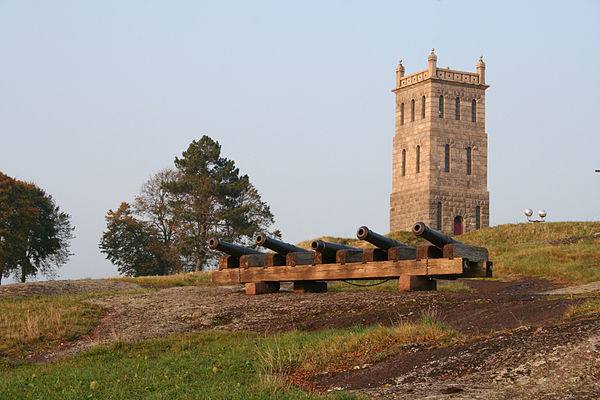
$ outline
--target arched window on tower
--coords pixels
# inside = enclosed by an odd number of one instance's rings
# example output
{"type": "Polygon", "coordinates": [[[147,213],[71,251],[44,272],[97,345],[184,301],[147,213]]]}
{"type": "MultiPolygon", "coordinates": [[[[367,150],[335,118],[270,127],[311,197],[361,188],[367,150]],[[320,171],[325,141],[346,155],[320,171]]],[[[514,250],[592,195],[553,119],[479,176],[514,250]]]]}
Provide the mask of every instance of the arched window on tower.
{"type": "Polygon", "coordinates": [[[426,106],[426,98],[424,95],[422,98],[422,103],[421,118],[423,119],[425,118],[426,106]]]}
{"type": "Polygon", "coordinates": [[[466,160],[467,164],[466,167],[467,175],[471,175],[472,161],[471,162],[472,151],[471,147],[467,147],[466,152],[466,160]]]}
{"type": "Polygon", "coordinates": [[[439,108],[438,113],[440,118],[443,118],[444,116],[444,99],[443,95],[440,95],[439,98],[439,108]]]}
{"type": "Polygon", "coordinates": [[[400,108],[400,124],[403,125],[404,125],[404,103],[401,103],[400,108]]]}
{"type": "Polygon", "coordinates": [[[419,144],[416,148],[416,173],[419,173],[420,171],[420,146],[419,144]]]}
{"type": "Polygon", "coordinates": [[[450,172],[450,148],[449,144],[446,144],[445,146],[444,159],[444,172],[450,172]]]}
{"type": "Polygon", "coordinates": [[[436,222],[436,229],[439,231],[441,231],[442,227],[442,206],[441,202],[439,202],[437,203],[436,222]]]}
{"type": "Polygon", "coordinates": [[[476,122],[477,118],[476,119],[477,104],[475,99],[473,99],[471,105],[471,111],[472,115],[471,116],[472,122],[476,122]]]}
{"type": "Polygon", "coordinates": [[[415,99],[411,100],[411,121],[414,121],[415,119],[415,99]]]}
{"type": "Polygon", "coordinates": [[[481,227],[481,211],[480,206],[476,206],[475,211],[475,227],[476,229],[480,229],[481,227]]]}
{"type": "Polygon", "coordinates": [[[401,164],[402,172],[402,176],[405,176],[406,174],[406,151],[404,148],[402,151],[402,166],[401,164]]]}
{"type": "Polygon", "coordinates": [[[458,97],[456,97],[455,102],[455,118],[456,120],[460,120],[460,98],[458,97]]]}

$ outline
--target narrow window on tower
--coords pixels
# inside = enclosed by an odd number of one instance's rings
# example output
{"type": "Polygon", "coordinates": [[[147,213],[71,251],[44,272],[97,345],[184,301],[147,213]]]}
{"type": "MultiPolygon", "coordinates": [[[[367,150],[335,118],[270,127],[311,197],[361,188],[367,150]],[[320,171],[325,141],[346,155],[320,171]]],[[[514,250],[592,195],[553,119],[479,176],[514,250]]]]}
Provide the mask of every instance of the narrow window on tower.
{"type": "Polygon", "coordinates": [[[422,103],[421,118],[423,119],[425,118],[426,106],[426,98],[424,95],[422,98],[422,103]]]}
{"type": "Polygon", "coordinates": [[[447,144],[445,145],[444,164],[444,172],[450,172],[450,148],[449,144],[447,144]]]}
{"type": "Polygon", "coordinates": [[[400,110],[400,124],[403,125],[404,125],[404,103],[401,103],[400,110]]]}
{"type": "Polygon", "coordinates": [[[420,171],[420,146],[419,144],[416,148],[416,173],[419,173],[420,171]]]}
{"type": "Polygon", "coordinates": [[[473,99],[471,105],[472,110],[471,108],[472,116],[472,122],[476,122],[477,118],[476,119],[477,104],[475,99],[473,99]]]}
{"type": "Polygon", "coordinates": [[[455,102],[455,118],[456,120],[460,120],[460,98],[458,97],[456,97],[455,102]]]}
{"type": "Polygon", "coordinates": [[[415,99],[411,100],[411,121],[414,121],[415,119],[415,99]]]}
{"type": "Polygon", "coordinates": [[[440,118],[443,118],[444,116],[444,99],[443,95],[440,95],[439,98],[439,108],[438,113],[440,118]]]}
{"type": "Polygon", "coordinates": [[[406,174],[406,151],[404,148],[402,151],[402,166],[401,164],[402,172],[402,176],[405,176],[406,174]]]}
{"type": "Polygon", "coordinates": [[[471,158],[472,152],[471,147],[467,147],[466,152],[466,157],[467,163],[466,167],[467,175],[471,175],[471,169],[472,165],[471,158]]]}
{"type": "Polygon", "coordinates": [[[476,229],[480,229],[481,225],[480,220],[481,217],[480,206],[476,206],[475,211],[475,227],[476,229]]]}
{"type": "Polygon", "coordinates": [[[436,224],[436,229],[439,231],[441,231],[442,227],[442,206],[441,202],[438,202],[437,205],[436,224]]]}

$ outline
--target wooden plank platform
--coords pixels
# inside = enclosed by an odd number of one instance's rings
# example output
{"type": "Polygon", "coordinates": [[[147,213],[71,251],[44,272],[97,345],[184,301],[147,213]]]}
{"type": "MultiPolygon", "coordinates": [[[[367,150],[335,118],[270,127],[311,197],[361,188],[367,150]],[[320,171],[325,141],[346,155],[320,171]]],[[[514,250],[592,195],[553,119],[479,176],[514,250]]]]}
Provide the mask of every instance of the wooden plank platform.
{"type": "MultiPolygon", "coordinates": [[[[389,261],[361,262],[341,264],[337,263],[325,264],[265,267],[243,268],[230,268],[212,271],[212,282],[217,283],[247,283],[251,282],[296,281],[361,279],[393,278],[405,275],[422,276],[463,276],[463,265],[467,265],[467,261],[460,258],[446,259],[441,257],[434,259],[408,260],[389,261]]],[[[484,267],[483,272],[477,271],[473,275],[486,277],[484,267]]]]}

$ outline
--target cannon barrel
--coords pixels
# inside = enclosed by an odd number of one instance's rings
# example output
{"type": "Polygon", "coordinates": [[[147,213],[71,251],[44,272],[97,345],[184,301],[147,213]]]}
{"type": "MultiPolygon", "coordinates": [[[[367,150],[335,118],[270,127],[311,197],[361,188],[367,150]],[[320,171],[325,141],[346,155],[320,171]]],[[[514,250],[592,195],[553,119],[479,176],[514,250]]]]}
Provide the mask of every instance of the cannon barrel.
{"type": "Polygon", "coordinates": [[[296,246],[279,240],[268,237],[265,233],[260,233],[255,237],[256,244],[265,247],[278,253],[282,255],[286,255],[293,252],[310,252],[310,251],[296,246]]]}
{"type": "Polygon", "coordinates": [[[422,222],[418,222],[413,226],[412,230],[415,235],[423,238],[427,240],[435,246],[441,249],[446,245],[451,244],[462,244],[462,243],[440,232],[430,228],[422,222]]]}
{"type": "Polygon", "coordinates": [[[328,242],[321,240],[314,240],[311,244],[311,248],[317,252],[322,253],[326,256],[335,258],[337,250],[358,250],[362,251],[362,249],[357,248],[341,244],[328,242]]]}
{"type": "Polygon", "coordinates": [[[413,249],[415,248],[398,241],[386,237],[371,230],[365,226],[361,226],[357,231],[357,236],[360,240],[364,240],[370,243],[383,250],[387,250],[392,247],[401,247],[413,249]]]}
{"type": "Polygon", "coordinates": [[[213,237],[209,239],[208,245],[211,250],[217,250],[232,256],[238,258],[244,255],[255,254],[265,254],[265,253],[249,248],[224,241],[216,237],[213,237]]]}

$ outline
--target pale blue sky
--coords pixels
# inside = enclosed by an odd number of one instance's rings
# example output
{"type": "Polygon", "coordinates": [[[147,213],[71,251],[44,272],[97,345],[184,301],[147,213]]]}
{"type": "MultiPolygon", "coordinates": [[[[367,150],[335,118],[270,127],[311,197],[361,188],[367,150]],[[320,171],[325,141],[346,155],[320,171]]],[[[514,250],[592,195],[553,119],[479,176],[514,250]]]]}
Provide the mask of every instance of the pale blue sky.
{"type": "Polygon", "coordinates": [[[116,276],[117,271],[97,250],[107,210],[132,199],[146,179],[171,163],[194,140],[206,134],[222,143],[224,155],[235,160],[242,172],[248,174],[272,209],[285,240],[295,242],[323,235],[354,236],[357,227],[363,224],[383,233],[388,233],[394,105],[395,66],[402,57],[407,74],[426,68],[430,48],[435,47],[439,66],[474,72],[480,53],[487,64],[487,130],[489,137],[489,185],[492,225],[525,220],[521,210],[546,208],[549,220],[599,220],[600,162],[598,50],[600,3],[593,1],[502,1],[310,1],[294,2],[100,1],[0,1],[0,136],[0,171],[22,180],[32,181],[54,195],[62,209],[72,214],[76,228],[72,249],[75,254],[58,275],[64,278],[116,276]]]}

